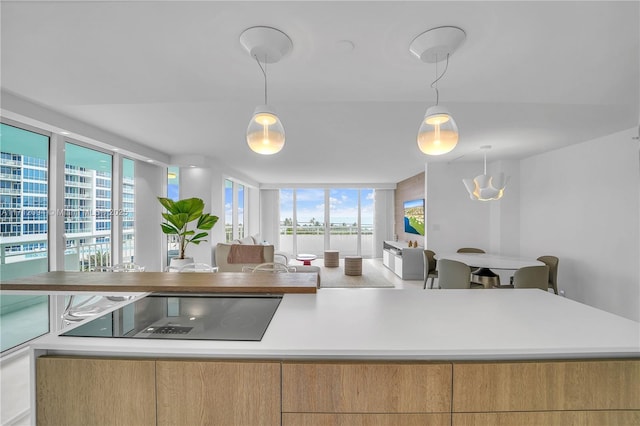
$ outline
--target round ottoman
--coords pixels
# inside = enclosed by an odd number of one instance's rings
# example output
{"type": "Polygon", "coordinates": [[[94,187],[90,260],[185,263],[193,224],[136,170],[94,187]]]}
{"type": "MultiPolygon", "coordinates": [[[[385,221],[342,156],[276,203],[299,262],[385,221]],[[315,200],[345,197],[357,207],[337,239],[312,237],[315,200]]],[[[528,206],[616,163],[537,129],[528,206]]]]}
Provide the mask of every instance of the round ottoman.
{"type": "Polygon", "coordinates": [[[356,276],[362,275],[362,256],[345,256],[344,261],[345,268],[344,271],[345,275],[356,276]]]}
{"type": "Polygon", "coordinates": [[[337,250],[325,250],[324,253],[324,266],[327,267],[338,267],[339,265],[339,251],[337,250]]]}

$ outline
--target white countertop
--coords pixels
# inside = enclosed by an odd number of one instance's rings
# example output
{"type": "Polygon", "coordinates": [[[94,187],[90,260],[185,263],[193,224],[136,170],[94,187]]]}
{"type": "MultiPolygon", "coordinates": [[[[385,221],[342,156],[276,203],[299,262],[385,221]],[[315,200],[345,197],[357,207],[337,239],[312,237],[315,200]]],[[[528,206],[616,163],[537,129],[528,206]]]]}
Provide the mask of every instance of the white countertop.
{"type": "Polygon", "coordinates": [[[359,289],[321,289],[315,294],[285,294],[261,342],[154,340],[111,338],[89,338],[46,336],[33,342],[32,347],[52,353],[77,353],[87,355],[111,355],[168,357],[311,359],[367,359],[454,360],[596,358],[609,357],[640,357],[640,323],[623,318],[553,294],[534,289],[440,290],[359,289]]]}

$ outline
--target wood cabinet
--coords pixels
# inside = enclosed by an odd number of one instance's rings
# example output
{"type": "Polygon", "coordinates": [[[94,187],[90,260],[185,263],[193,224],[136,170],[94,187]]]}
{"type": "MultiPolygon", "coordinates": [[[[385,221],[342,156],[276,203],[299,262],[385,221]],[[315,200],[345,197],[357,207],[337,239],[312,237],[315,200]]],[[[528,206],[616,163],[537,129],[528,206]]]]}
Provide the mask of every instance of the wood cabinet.
{"type": "Polygon", "coordinates": [[[640,359],[614,360],[490,362],[434,362],[314,361],[166,360],[120,359],[43,356],[36,360],[37,425],[133,424],[138,425],[269,425],[304,426],[449,425],[459,426],[476,425],[635,425],[640,424],[640,359]]]}
{"type": "Polygon", "coordinates": [[[640,360],[596,360],[592,361],[551,361],[475,363],[453,363],[453,425],[482,424],[492,425],[523,424],[577,424],[598,424],[637,425],[640,414],[640,360]]]}
{"type": "Polygon", "coordinates": [[[175,360],[177,361],[157,361],[157,425],[279,425],[281,421],[280,378],[280,362],[245,362],[237,361],[231,362],[175,360]]]}
{"type": "Polygon", "coordinates": [[[416,248],[409,248],[407,243],[391,241],[384,241],[383,246],[383,264],[397,275],[404,280],[422,280],[424,277],[424,264],[423,253],[424,249],[422,247],[416,248]]]}
{"type": "Polygon", "coordinates": [[[346,362],[332,363],[312,362],[306,363],[284,362],[282,369],[282,398],[283,424],[287,425],[306,424],[316,425],[335,424],[410,424],[449,424],[451,404],[451,365],[447,363],[434,364],[430,363],[350,363],[346,362]],[[432,413],[445,415],[430,415],[432,413]]]}
{"type": "Polygon", "coordinates": [[[131,360],[55,357],[39,357],[36,362],[36,417],[38,425],[70,426],[77,425],[81,426],[101,424],[106,425],[122,425],[133,424],[141,426],[156,425],[155,360],[131,360]]]}
{"type": "Polygon", "coordinates": [[[309,413],[283,413],[282,418],[282,425],[285,426],[391,426],[451,426],[451,418],[450,413],[420,414],[363,414],[309,413]]]}

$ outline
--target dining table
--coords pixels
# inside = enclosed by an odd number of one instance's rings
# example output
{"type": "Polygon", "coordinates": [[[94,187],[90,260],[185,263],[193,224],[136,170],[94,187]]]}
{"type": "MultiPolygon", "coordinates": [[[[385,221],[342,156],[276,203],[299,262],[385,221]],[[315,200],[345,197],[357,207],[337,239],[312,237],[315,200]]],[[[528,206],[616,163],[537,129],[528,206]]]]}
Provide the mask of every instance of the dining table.
{"type": "Polygon", "coordinates": [[[535,259],[505,256],[485,253],[447,253],[434,256],[435,260],[446,259],[458,261],[464,263],[473,268],[484,268],[502,270],[516,270],[524,267],[535,266],[544,266],[544,263],[535,259]]]}
{"type": "MultiPolygon", "coordinates": [[[[544,266],[545,263],[535,259],[498,255],[485,253],[446,253],[434,256],[435,260],[445,259],[452,260],[464,263],[473,269],[504,270],[517,270],[524,267],[535,266],[544,266]]],[[[488,280],[482,283],[486,288],[491,287],[488,280]]],[[[502,287],[513,287],[510,285],[503,286],[495,284],[493,286],[502,287]]]]}

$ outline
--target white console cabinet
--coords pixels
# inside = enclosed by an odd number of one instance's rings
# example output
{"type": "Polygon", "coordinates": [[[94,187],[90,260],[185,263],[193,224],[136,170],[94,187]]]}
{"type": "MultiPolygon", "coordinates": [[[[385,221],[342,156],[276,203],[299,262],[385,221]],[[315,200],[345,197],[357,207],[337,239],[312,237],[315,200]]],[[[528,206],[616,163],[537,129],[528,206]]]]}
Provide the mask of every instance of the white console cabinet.
{"type": "Polygon", "coordinates": [[[383,250],[383,264],[397,275],[404,280],[420,280],[424,279],[424,270],[423,247],[413,248],[409,248],[407,242],[384,241],[383,250]]]}

